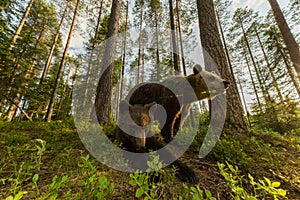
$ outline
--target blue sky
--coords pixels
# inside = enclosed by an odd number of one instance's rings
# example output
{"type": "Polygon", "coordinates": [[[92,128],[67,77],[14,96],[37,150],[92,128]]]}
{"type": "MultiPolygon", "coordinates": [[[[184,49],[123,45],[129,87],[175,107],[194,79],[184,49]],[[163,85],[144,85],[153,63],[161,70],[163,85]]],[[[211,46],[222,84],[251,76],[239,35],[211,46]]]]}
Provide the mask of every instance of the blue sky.
{"type": "MultiPolygon", "coordinates": [[[[233,0],[233,7],[235,8],[248,6],[248,7],[260,12],[260,14],[265,14],[270,8],[270,6],[267,0],[233,0]]],[[[289,1],[287,0],[277,0],[281,8],[286,7],[288,5],[289,1]]]]}
{"type": "MultiPolygon", "coordinates": [[[[258,12],[262,15],[265,15],[268,11],[270,8],[270,6],[267,0],[233,0],[233,4],[232,6],[234,11],[237,8],[243,8],[246,6],[255,10],[256,11],[260,11],[258,12]]],[[[71,47],[73,47],[73,51],[74,51],[79,48],[82,48],[83,46],[83,38],[79,35],[76,34],[75,38],[72,39],[71,43],[71,47]]],[[[281,8],[283,8],[287,6],[289,2],[289,0],[277,0],[280,5],[281,8]]]]}

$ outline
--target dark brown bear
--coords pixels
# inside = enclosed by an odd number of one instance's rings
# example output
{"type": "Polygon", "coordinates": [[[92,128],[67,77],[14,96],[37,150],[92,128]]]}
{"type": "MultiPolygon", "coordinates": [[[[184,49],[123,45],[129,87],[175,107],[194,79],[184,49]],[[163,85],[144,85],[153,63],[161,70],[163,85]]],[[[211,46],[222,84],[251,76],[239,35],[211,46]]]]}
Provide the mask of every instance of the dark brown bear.
{"type": "MultiPolygon", "coordinates": [[[[129,136],[117,127],[118,140],[123,143],[124,146],[127,150],[135,152],[143,152],[142,149],[151,150],[157,150],[162,148],[169,142],[170,142],[183,123],[186,116],[188,114],[189,104],[195,101],[207,98],[211,99],[220,94],[224,93],[229,84],[228,82],[222,79],[214,73],[203,71],[200,65],[195,65],[193,69],[194,73],[186,77],[182,76],[173,76],[158,83],[157,82],[141,83],[131,90],[126,98],[126,100],[130,103],[129,110],[131,117],[136,124],[140,126],[145,126],[150,123],[150,116],[146,117],[138,111],[142,109],[144,113],[148,111],[151,106],[154,102],[164,107],[166,114],[166,120],[161,116],[161,112],[154,112],[154,119],[160,122],[165,121],[164,125],[161,130],[161,134],[164,140],[159,140],[155,137],[149,137],[144,140],[145,134],[149,134],[142,131],[136,133],[136,137],[129,136]]],[[[176,160],[171,164],[179,168],[176,175],[183,181],[193,183],[198,182],[197,176],[192,169],[178,160],[176,160]]],[[[167,157],[174,157],[172,150],[169,150],[163,155],[167,157]]],[[[122,121],[125,123],[128,116],[125,115],[122,121]]],[[[120,111],[120,115],[122,115],[122,111],[120,111]]],[[[128,123],[127,127],[131,125],[128,123]]]]}
{"type": "MultiPolygon", "coordinates": [[[[230,83],[224,80],[214,73],[203,71],[200,65],[195,65],[193,68],[193,74],[186,77],[182,76],[172,76],[159,83],[154,82],[142,83],[136,86],[129,93],[125,99],[132,105],[137,104],[145,105],[154,102],[163,106],[167,114],[166,122],[161,130],[161,134],[166,142],[170,142],[183,123],[185,118],[188,113],[190,103],[207,98],[212,99],[218,95],[225,93],[230,83]]],[[[161,118],[161,113],[154,114],[154,118],[160,122],[165,120],[161,118]]]]}
{"type": "MultiPolygon", "coordinates": [[[[151,132],[147,127],[151,122],[152,117],[149,113],[149,109],[157,103],[155,102],[143,105],[139,104],[130,105],[127,101],[121,101],[120,106],[120,116],[118,121],[118,125],[114,133],[114,136],[117,141],[121,143],[125,150],[132,152],[141,153],[145,153],[152,149],[153,150],[164,148],[163,147],[167,144],[155,137],[147,137],[151,132]]],[[[171,164],[179,169],[176,174],[182,181],[194,183],[198,181],[196,175],[192,169],[175,158],[173,154],[172,150],[167,149],[164,153],[163,157],[167,157],[171,159],[176,160],[171,164]]],[[[140,169],[147,169],[147,160],[149,160],[149,157],[143,157],[145,158],[133,160],[134,162],[129,163],[131,168],[135,170],[140,169]]]]}

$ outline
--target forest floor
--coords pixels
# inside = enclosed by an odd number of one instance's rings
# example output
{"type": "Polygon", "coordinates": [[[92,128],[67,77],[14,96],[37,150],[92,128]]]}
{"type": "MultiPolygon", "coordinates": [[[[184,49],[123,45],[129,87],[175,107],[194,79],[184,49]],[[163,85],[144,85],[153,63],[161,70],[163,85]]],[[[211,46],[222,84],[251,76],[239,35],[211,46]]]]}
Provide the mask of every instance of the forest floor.
{"type": "MultiPolygon", "coordinates": [[[[22,199],[142,199],[136,197],[139,185],[133,186],[132,181],[134,175],[110,169],[91,157],[80,141],[75,128],[71,123],[54,122],[47,124],[42,122],[38,123],[23,122],[19,123],[10,123],[0,122],[0,153],[1,157],[0,168],[0,199],[4,199],[10,196],[14,200],[23,195],[22,199]]],[[[249,194],[255,195],[257,192],[250,183],[249,174],[253,176],[255,181],[263,180],[267,183],[265,176],[273,182],[281,182],[280,188],[286,190],[288,199],[300,199],[300,130],[284,136],[270,131],[256,131],[246,134],[225,130],[225,132],[212,152],[204,159],[199,159],[196,144],[186,153],[180,159],[195,170],[199,178],[199,188],[195,190],[196,186],[181,183],[177,178],[173,179],[170,174],[171,181],[165,181],[156,186],[143,182],[144,197],[146,192],[156,199],[185,199],[186,193],[195,194],[200,191],[210,191],[216,199],[232,199],[235,194],[228,180],[225,179],[220,170],[218,163],[228,163],[239,168],[239,174],[231,173],[231,177],[249,194]]],[[[274,199],[264,196],[256,199],[274,199]]],[[[209,198],[210,194],[206,192],[206,199],[214,199],[209,198]]]]}

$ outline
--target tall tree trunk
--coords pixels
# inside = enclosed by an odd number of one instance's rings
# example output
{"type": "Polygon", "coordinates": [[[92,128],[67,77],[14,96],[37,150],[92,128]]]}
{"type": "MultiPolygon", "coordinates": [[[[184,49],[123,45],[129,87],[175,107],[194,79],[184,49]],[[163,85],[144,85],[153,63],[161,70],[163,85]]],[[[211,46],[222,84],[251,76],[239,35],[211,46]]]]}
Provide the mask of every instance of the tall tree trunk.
{"type": "MultiPolygon", "coordinates": [[[[219,33],[217,23],[213,2],[213,0],[197,0],[197,5],[199,21],[200,33],[201,42],[204,49],[204,59],[206,68],[208,71],[212,71],[211,67],[214,66],[214,62],[217,66],[217,67],[223,78],[232,83],[232,84],[227,91],[227,116],[231,118],[227,118],[227,125],[231,124],[239,127],[243,129],[247,129],[247,125],[245,119],[242,105],[238,91],[237,87],[234,83],[233,77],[230,71],[222,43],[219,33]]],[[[224,98],[222,95],[213,100],[218,101],[224,98]]]]}
{"type": "Polygon", "coordinates": [[[254,68],[256,73],[258,82],[259,82],[259,86],[263,95],[265,102],[266,104],[269,101],[267,93],[263,86],[263,85],[260,73],[259,73],[256,62],[255,63],[255,59],[251,49],[250,44],[248,40],[247,34],[244,27],[243,22],[241,18],[239,18],[241,29],[242,27],[243,37],[246,44],[247,49],[249,54],[254,68]]]}
{"type": "Polygon", "coordinates": [[[66,99],[65,104],[63,105],[61,118],[64,119],[67,113],[66,114],[67,109],[71,102],[70,102],[72,95],[72,91],[73,93],[74,86],[78,71],[79,65],[79,63],[78,63],[75,68],[75,71],[72,78],[72,82],[69,90],[68,91],[66,99]]]}
{"type": "MultiPolygon", "coordinates": [[[[13,85],[15,81],[15,77],[19,72],[20,71],[19,66],[19,62],[23,57],[27,51],[29,47],[29,43],[30,41],[28,40],[25,45],[20,54],[16,59],[15,57],[15,67],[13,67],[13,72],[10,79],[10,85],[13,85]]],[[[18,105],[21,103],[21,99],[19,99],[23,96],[18,91],[13,100],[14,103],[10,105],[6,120],[7,121],[11,122],[17,112],[17,108],[21,107],[18,105]]],[[[29,78],[29,76],[33,69],[33,67],[32,65],[28,65],[29,69],[25,70],[25,75],[24,76],[25,80],[29,78]]],[[[35,18],[35,19],[32,26],[30,27],[32,31],[31,34],[35,29],[37,21],[37,18],[35,18]]],[[[6,95],[8,95],[12,92],[10,91],[14,88],[11,86],[10,86],[5,94],[6,95]]],[[[19,88],[24,87],[27,83],[27,81],[23,81],[20,85],[19,88]]],[[[21,72],[22,75],[24,72],[21,72]]],[[[33,34],[28,35],[30,36],[33,34]]]]}
{"type": "Polygon", "coordinates": [[[250,127],[251,129],[252,124],[251,126],[250,114],[247,107],[247,103],[245,98],[243,88],[240,80],[238,77],[238,85],[239,85],[242,98],[244,105],[245,110],[247,115],[247,119],[250,127]]]}
{"type": "Polygon", "coordinates": [[[57,26],[57,31],[54,38],[53,42],[51,46],[51,50],[50,51],[44,68],[42,74],[39,85],[40,84],[42,84],[48,73],[53,56],[56,45],[59,38],[60,32],[60,30],[62,26],[63,21],[66,15],[69,5],[69,1],[67,0],[66,3],[66,5],[63,13],[58,27],[57,26]]]}
{"type": "Polygon", "coordinates": [[[157,81],[161,80],[160,71],[160,61],[159,46],[159,37],[158,22],[157,9],[155,13],[154,12],[155,20],[155,29],[156,45],[156,65],[157,71],[156,69],[157,73],[157,81]]]}
{"type": "Polygon", "coordinates": [[[170,18],[171,34],[172,48],[173,54],[173,58],[175,74],[180,74],[179,61],[179,54],[177,50],[178,49],[177,45],[176,36],[176,32],[174,19],[173,6],[173,1],[171,0],[169,0],[169,10],[170,18]]]}
{"type": "Polygon", "coordinates": [[[216,14],[217,20],[219,27],[222,38],[223,43],[225,52],[229,67],[230,67],[230,71],[232,75],[233,79],[235,85],[237,85],[236,79],[234,73],[233,68],[229,54],[229,52],[226,41],[222,25],[221,24],[220,18],[219,15],[217,8],[216,9],[216,14]]]}
{"type": "Polygon", "coordinates": [[[296,76],[287,58],[282,49],[281,47],[279,50],[285,64],[287,68],[289,74],[296,89],[297,93],[300,99],[300,85],[297,80],[296,76]]]}
{"type": "Polygon", "coordinates": [[[65,59],[67,55],[68,50],[71,40],[73,32],[75,26],[75,22],[76,20],[80,2],[80,0],[77,0],[76,6],[74,12],[73,18],[69,33],[67,41],[63,54],[59,67],[58,73],[56,78],[54,88],[51,95],[49,104],[45,118],[46,121],[50,123],[54,107],[56,96],[57,98],[57,94],[61,78],[64,68],[65,63],[65,59]]]}
{"type": "Polygon", "coordinates": [[[279,42],[278,38],[276,36],[274,37],[276,44],[277,50],[278,50],[285,64],[291,79],[294,85],[296,90],[299,97],[300,99],[300,85],[297,79],[297,77],[294,72],[283,50],[283,47],[279,42]]]}
{"type": "Polygon", "coordinates": [[[296,41],[286,21],[278,3],[277,0],[268,0],[271,6],[273,13],[275,19],[282,35],[285,43],[286,45],[291,58],[291,60],[295,69],[297,73],[298,80],[300,81],[300,55],[299,46],[296,41]]]}
{"type": "Polygon", "coordinates": [[[61,111],[63,104],[65,101],[65,95],[67,92],[68,84],[71,70],[72,66],[72,61],[70,61],[69,69],[68,70],[66,74],[67,74],[66,81],[65,81],[61,97],[59,103],[56,114],[56,119],[58,120],[62,118],[60,118],[61,116],[61,111]]]}
{"type": "Polygon", "coordinates": [[[145,72],[145,48],[143,45],[142,50],[142,65],[141,78],[141,82],[144,82],[145,72]]]}
{"type": "Polygon", "coordinates": [[[186,68],[185,60],[184,55],[183,41],[182,36],[180,21],[179,6],[179,0],[176,0],[176,9],[178,29],[179,38],[180,48],[181,54],[181,58],[183,69],[184,76],[186,76],[187,75],[186,68]]]}
{"type": "Polygon", "coordinates": [[[97,118],[100,124],[111,123],[111,104],[112,90],[113,88],[112,83],[114,68],[114,64],[116,45],[116,40],[113,36],[118,33],[119,27],[119,22],[121,6],[121,0],[113,0],[112,3],[111,12],[109,22],[108,32],[107,37],[104,58],[102,62],[103,71],[104,71],[99,81],[97,88],[97,92],[95,102],[95,106],[97,118]]]}
{"type": "Polygon", "coordinates": [[[33,4],[34,0],[30,0],[30,1],[27,6],[26,9],[25,13],[24,13],[19,25],[15,33],[9,48],[9,52],[10,51],[12,50],[15,43],[16,42],[19,35],[25,23],[26,19],[28,16],[31,8],[33,4]]]}
{"type": "Polygon", "coordinates": [[[142,41],[143,33],[142,35],[143,27],[143,19],[144,5],[144,1],[142,0],[140,2],[140,13],[139,34],[139,43],[138,54],[137,71],[136,84],[139,84],[140,73],[141,57],[142,41]]]}
{"type": "Polygon", "coordinates": [[[279,87],[275,76],[272,68],[271,67],[271,63],[270,65],[269,59],[267,55],[262,42],[256,26],[254,23],[254,30],[256,35],[261,49],[265,60],[267,65],[267,67],[271,75],[272,79],[272,83],[277,92],[279,98],[281,103],[285,102],[284,101],[282,94],[279,87]]]}
{"type": "Polygon", "coordinates": [[[125,27],[123,42],[122,50],[121,48],[122,56],[122,60],[121,75],[120,80],[121,84],[119,85],[117,90],[118,92],[116,107],[116,119],[114,120],[118,121],[119,113],[119,102],[121,102],[123,96],[124,78],[125,68],[126,54],[126,50],[127,36],[128,22],[129,4],[128,0],[127,0],[126,5],[126,10],[125,27]]]}
{"type": "Polygon", "coordinates": [[[248,50],[244,49],[243,55],[245,59],[246,63],[249,73],[252,84],[256,98],[258,105],[260,109],[262,108],[262,104],[261,104],[257,89],[255,83],[253,75],[251,71],[250,65],[247,55],[247,51],[248,50]]]}
{"type": "Polygon", "coordinates": [[[126,12],[125,29],[124,34],[123,49],[122,64],[121,73],[121,77],[120,82],[121,80],[120,91],[120,99],[118,100],[121,100],[123,94],[124,80],[125,67],[126,55],[126,49],[127,37],[128,21],[128,13],[129,9],[128,5],[129,3],[127,0],[126,8],[126,12]]]}
{"type": "Polygon", "coordinates": [[[84,96],[83,103],[83,107],[85,107],[86,100],[88,99],[88,90],[90,82],[90,78],[93,67],[93,63],[94,53],[97,42],[97,38],[99,31],[100,24],[101,22],[102,13],[104,1],[105,0],[101,0],[100,8],[99,9],[97,22],[95,30],[95,33],[93,38],[92,47],[89,60],[89,66],[88,68],[86,82],[86,86],[84,96]]]}

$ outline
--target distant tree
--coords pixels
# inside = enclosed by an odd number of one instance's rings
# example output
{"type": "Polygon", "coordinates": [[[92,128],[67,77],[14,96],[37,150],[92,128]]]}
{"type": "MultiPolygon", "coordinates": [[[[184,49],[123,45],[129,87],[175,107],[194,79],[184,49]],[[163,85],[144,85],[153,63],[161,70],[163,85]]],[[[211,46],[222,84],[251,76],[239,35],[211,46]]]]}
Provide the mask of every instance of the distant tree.
{"type": "Polygon", "coordinates": [[[284,99],[280,89],[275,75],[267,54],[262,40],[260,35],[258,29],[259,24],[255,22],[252,25],[252,27],[256,36],[260,47],[263,54],[264,60],[265,60],[268,71],[268,73],[270,73],[272,80],[272,84],[276,90],[278,96],[281,103],[285,102],[284,101],[284,99]]]}
{"type": "Polygon", "coordinates": [[[55,81],[54,87],[52,91],[50,100],[45,118],[46,121],[50,123],[51,119],[54,107],[56,96],[57,98],[57,94],[60,82],[61,77],[64,69],[65,61],[70,43],[75,25],[76,20],[79,8],[80,2],[80,0],[77,0],[76,6],[75,8],[73,17],[72,22],[67,40],[67,42],[64,50],[63,55],[61,59],[58,71],[55,81]]]}
{"type": "Polygon", "coordinates": [[[98,39],[98,35],[100,31],[99,29],[100,29],[102,14],[103,14],[104,0],[101,0],[100,7],[99,6],[98,16],[95,29],[94,32],[94,36],[91,40],[90,54],[89,59],[87,72],[86,83],[84,94],[84,101],[83,105],[84,107],[88,96],[88,89],[90,86],[90,79],[93,68],[94,55],[96,46],[99,41],[98,39]]]}
{"type": "Polygon", "coordinates": [[[42,75],[40,80],[40,84],[42,84],[42,83],[46,77],[50,68],[50,66],[54,53],[55,48],[57,44],[59,38],[62,25],[67,13],[67,11],[69,7],[69,0],[66,0],[66,3],[65,8],[62,14],[59,25],[58,24],[57,30],[54,37],[49,54],[43,70],[42,75]]]}
{"type": "MultiPolygon", "coordinates": [[[[285,74],[281,73],[280,76],[282,76],[286,77],[286,74],[290,75],[289,76],[291,81],[287,81],[285,80],[283,81],[288,82],[288,85],[293,85],[300,99],[300,85],[296,75],[292,67],[292,63],[290,61],[289,55],[286,51],[285,45],[282,36],[279,31],[277,27],[271,26],[265,33],[265,34],[268,38],[266,43],[268,50],[272,50],[269,54],[273,55],[274,56],[273,60],[275,60],[273,62],[275,66],[279,65],[281,60],[283,61],[282,65],[286,67],[287,70],[287,74],[285,70],[285,74]]],[[[288,89],[286,85],[285,90],[288,89]]]]}
{"type": "Polygon", "coordinates": [[[273,16],[274,14],[275,19],[283,37],[284,41],[286,45],[291,58],[291,60],[295,69],[297,73],[297,76],[300,82],[300,53],[299,46],[296,41],[287,23],[283,14],[277,1],[278,0],[268,0],[270,4],[273,11],[273,16]]]}
{"type": "Polygon", "coordinates": [[[155,14],[154,15],[155,31],[155,37],[156,55],[156,70],[157,75],[156,80],[161,80],[160,67],[160,61],[159,44],[159,29],[160,17],[162,13],[162,8],[161,1],[159,0],[151,0],[150,3],[151,15],[155,14]]]}
{"type": "Polygon", "coordinates": [[[173,57],[174,69],[176,73],[180,73],[179,58],[178,46],[176,38],[176,31],[174,18],[174,14],[173,1],[171,0],[169,0],[169,13],[170,19],[171,35],[172,47],[173,57]]]}
{"type": "Polygon", "coordinates": [[[10,72],[3,83],[4,86],[6,81],[9,86],[2,89],[6,89],[1,93],[10,98],[12,101],[7,102],[3,101],[6,108],[9,108],[6,117],[6,121],[11,121],[18,112],[17,112],[22,99],[22,107],[27,107],[29,103],[29,97],[31,100],[35,97],[29,95],[32,90],[36,89],[36,76],[39,75],[40,65],[41,62],[38,62],[38,58],[43,59],[47,51],[44,47],[50,41],[46,38],[42,38],[49,30],[44,27],[48,22],[50,26],[49,20],[53,18],[54,13],[51,6],[47,5],[45,1],[41,0],[36,0],[31,7],[31,11],[27,18],[26,22],[22,29],[19,39],[15,43],[13,50],[10,55],[13,59],[11,61],[6,63],[6,70],[10,72]],[[10,104],[13,101],[14,103],[10,104]]]}
{"type": "Polygon", "coordinates": [[[27,6],[26,11],[25,11],[21,20],[19,24],[12,40],[10,44],[9,48],[10,52],[12,50],[15,43],[25,23],[26,19],[29,14],[31,8],[33,4],[34,0],[30,0],[30,1],[27,6]]]}
{"type": "MultiPolygon", "coordinates": [[[[125,67],[126,53],[127,34],[128,25],[129,11],[129,3],[127,0],[126,6],[126,10],[125,27],[123,43],[123,48],[122,63],[121,74],[121,78],[120,93],[119,100],[120,102],[123,94],[124,84],[125,67]]],[[[143,76],[142,79],[143,81],[143,76]]]]}
{"type": "MultiPolygon", "coordinates": [[[[180,13],[179,8],[180,8],[179,4],[179,0],[176,0],[176,12],[177,24],[177,28],[179,37],[179,41],[178,45],[180,45],[181,57],[182,66],[183,70],[183,74],[186,76],[187,74],[186,69],[186,65],[184,55],[184,51],[183,42],[181,26],[180,13]]],[[[179,55],[179,50],[178,53],[179,55]]]]}
{"type": "Polygon", "coordinates": [[[137,74],[136,81],[137,85],[139,83],[140,75],[140,68],[141,64],[142,50],[143,28],[143,21],[144,17],[145,1],[143,0],[139,0],[134,2],[136,3],[135,8],[136,12],[139,12],[139,26],[138,24],[139,30],[138,49],[137,66],[137,74]]]}

